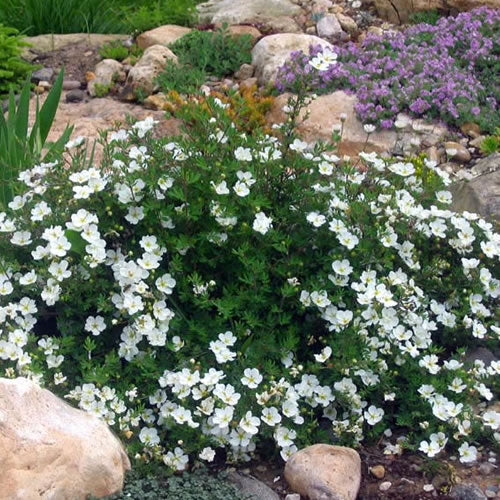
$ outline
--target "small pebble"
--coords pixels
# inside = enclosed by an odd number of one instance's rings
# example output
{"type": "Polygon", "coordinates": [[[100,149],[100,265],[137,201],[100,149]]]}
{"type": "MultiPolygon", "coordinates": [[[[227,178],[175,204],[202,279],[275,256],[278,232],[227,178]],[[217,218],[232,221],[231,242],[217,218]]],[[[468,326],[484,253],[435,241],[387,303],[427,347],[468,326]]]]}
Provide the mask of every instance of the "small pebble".
{"type": "Polygon", "coordinates": [[[63,90],[68,90],[79,89],[80,87],[80,82],[75,80],[64,80],[63,83],[63,90]]]}
{"type": "Polygon", "coordinates": [[[423,490],[427,492],[430,492],[434,490],[435,489],[433,485],[431,484],[427,484],[423,486],[423,490]]]}
{"type": "Polygon", "coordinates": [[[492,463],[486,462],[479,465],[478,470],[481,474],[487,475],[491,474],[497,467],[492,463]]]}
{"type": "Polygon", "coordinates": [[[295,493],[294,494],[290,494],[286,495],[285,500],[301,500],[301,496],[299,494],[295,493]]]}
{"type": "Polygon", "coordinates": [[[382,491],[386,491],[390,489],[392,485],[393,484],[389,481],[383,481],[379,486],[379,490],[382,491]]]}
{"type": "Polygon", "coordinates": [[[491,498],[495,498],[497,495],[498,494],[494,491],[487,489],[485,492],[486,497],[491,498]]]}
{"type": "Polygon", "coordinates": [[[378,479],[382,479],[385,475],[385,470],[384,466],[380,465],[376,465],[372,467],[371,466],[369,470],[372,475],[378,479]]]}
{"type": "Polygon", "coordinates": [[[267,467],[264,465],[258,465],[256,468],[259,472],[263,472],[267,471],[267,467]]]}
{"type": "Polygon", "coordinates": [[[84,56],[87,57],[91,56],[93,53],[92,51],[88,51],[84,53],[84,56]]]}
{"type": "Polygon", "coordinates": [[[77,89],[73,89],[73,90],[68,91],[65,98],[66,102],[80,102],[84,100],[85,98],[85,93],[81,90],[77,89]]]}

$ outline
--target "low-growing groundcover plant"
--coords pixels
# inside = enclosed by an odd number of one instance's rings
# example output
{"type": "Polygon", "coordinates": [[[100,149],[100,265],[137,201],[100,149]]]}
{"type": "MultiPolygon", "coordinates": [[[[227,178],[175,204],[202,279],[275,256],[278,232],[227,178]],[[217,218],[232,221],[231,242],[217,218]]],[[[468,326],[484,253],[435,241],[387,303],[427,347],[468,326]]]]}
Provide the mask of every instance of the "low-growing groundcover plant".
{"type": "Polygon", "coordinates": [[[162,90],[167,93],[172,90],[182,94],[197,94],[201,85],[205,82],[209,75],[214,75],[221,78],[232,74],[238,70],[242,64],[251,62],[251,37],[247,35],[232,35],[225,24],[215,32],[194,30],[170,45],[171,50],[179,57],[177,62],[167,61],[164,71],[157,76],[156,81],[162,90]]]}
{"type": "Polygon", "coordinates": [[[423,24],[413,26],[401,32],[393,32],[382,35],[369,34],[360,46],[350,43],[343,47],[335,47],[335,53],[327,51],[322,58],[321,47],[312,47],[309,55],[297,51],[280,70],[277,79],[277,87],[280,91],[289,90],[295,91],[297,86],[307,85],[316,93],[326,93],[340,89],[355,92],[358,99],[356,110],[363,122],[376,124],[385,129],[394,127],[398,112],[408,112],[414,116],[430,119],[440,119],[450,124],[460,125],[466,122],[477,122],[485,132],[492,133],[500,124],[500,85],[498,76],[500,72],[500,11],[496,9],[479,8],[453,17],[441,18],[435,25],[423,24]]]}
{"type": "Polygon", "coordinates": [[[188,126],[181,137],[154,139],[152,132],[155,122],[150,118],[109,134],[100,168],[86,163],[79,138],[66,145],[73,160],[34,165],[19,174],[25,188],[0,215],[0,366],[5,377],[28,376],[101,418],[118,431],[139,463],[160,464],[180,472],[196,461],[212,462],[216,456],[230,462],[250,459],[256,451],[277,450],[284,461],[299,448],[318,441],[355,445],[383,438],[387,454],[410,448],[434,457],[444,449],[457,450],[462,463],[475,460],[478,445],[500,442],[500,414],[486,407],[497,392],[500,363],[466,362],[466,353],[478,346],[496,348],[500,331],[498,312],[500,238],[489,223],[474,214],[449,211],[448,176],[422,157],[387,161],[362,153],[364,169],[341,163],[330,147],[308,144],[295,135],[297,115],[305,99],[289,100],[287,122],[276,129],[276,136],[266,135],[256,126],[251,135],[233,124],[221,99],[206,99],[203,106],[188,103],[182,113],[188,126]]]}
{"type": "Polygon", "coordinates": [[[171,500],[175,499],[190,500],[256,500],[254,496],[250,496],[242,493],[232,484],[227,479],[227,475],[223,473],[213,474],[204,467],[179,476],[173,476],[163,480],[156,477],[143,477],[139,474],[132,472],[127,476],[123,490],[119,493],[105,498],[109,500],[171,500]]]}
{"type": "Polygon", "coordinates": [[[169,47],[177,56],[181,65],[188,65],[212,75],[223,77],[231,75],[239,69],[242,64],[251,62],[252,39],[250,35],[232,35],[225,24],[214,32],[194,30],[174,42],[169,47]]]}

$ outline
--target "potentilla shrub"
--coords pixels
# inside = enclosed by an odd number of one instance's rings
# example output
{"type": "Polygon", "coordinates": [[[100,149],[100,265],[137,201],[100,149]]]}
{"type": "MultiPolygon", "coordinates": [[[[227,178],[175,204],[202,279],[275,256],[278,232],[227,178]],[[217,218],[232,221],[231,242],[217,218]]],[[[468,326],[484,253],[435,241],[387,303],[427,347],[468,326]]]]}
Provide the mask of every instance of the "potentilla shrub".
{"type": "Polygon", "coordinates": [[[222,101],[208,98],[202,107],[188,104],[183,117],[188,126],[181,137],[156,139],[151,135],[155,123],[151,118],[109,134],[101,167],[86,165],[80,139],[66,145],[73,161],[36,165],[19,174],[25,188],[0,215],[0,364],[3,376],[32,378],[113,426],[125,440],[133,456],[181,471],[195,460],[212,461],[219,451],[229,461],[250,460],[261,443],[273,443],[285,461],[296,449],[317,441],[354,444],[385,437],[386,452],[399,453],[405,447],[421,450],[429,456],[458,448],[462,462],[474,460],[478,443],[499,441],[500,414],[486,407],[498,387],[499,362],[466,361],[466,354],[478,346],[495,348],[499,335],[498,315],[500,238],[489,223],[474,214],[450,212],[449,177],[424,158],[384,161],[371,154],[362,154],[362,165],[342,165],[330,147],[308,144],[294,134],[298,111],[304,103],[301,98],[288,102],[289,119],[271,136],[255,131],[250,137],[234,126],[222,101]]]}
{"type": "Polygon", "coordinates": [[[462,13],[455,17],[441,18],[436,25],[420,24],[401,32],[389,32],[382,35],[369,34],[359,46],[353,43],[323,53],[321,47],[311,47],[309,55],[296,51],[280,70],[277,77],[277,88],[281,91],[289,90],[295,91],[298,86],[308,85],[311,91],[318,93],[326,93],[341,89],[355,93],[358,99],[356,110],[363,122],[376,124],[385,129],[393,127],[398,112],[407,112],[413,116],[431,119],[440,119],[450,124],[459,125],[468,121],[478,122],[485,131],[492,132],[500,123],[499,113],[500,91],[498,76],[500,68],[500,10],[481,8],[469,12],[462,13]]]}

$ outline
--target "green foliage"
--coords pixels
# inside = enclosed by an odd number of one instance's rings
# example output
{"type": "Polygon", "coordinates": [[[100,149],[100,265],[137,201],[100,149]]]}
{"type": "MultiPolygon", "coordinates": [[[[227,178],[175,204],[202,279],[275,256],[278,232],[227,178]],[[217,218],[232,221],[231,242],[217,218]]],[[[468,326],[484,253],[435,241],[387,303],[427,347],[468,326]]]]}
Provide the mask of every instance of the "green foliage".
{"type": "Polygon", "coordinates": [[[172,90],[174,90],[182,94],[190,94],[197,93],[201,85],[206,81],[207,75],[205,71],[196,67],[193,67],[186,64],[182,65],[177,63],[169,59],[166,62],[163,72],[158,76],[156,80],[162,91],[166,93],[172,90]]]}
{"type": "MultiPolygon", "coordinates": [[[[303,92],[287,100],[287,120],[271,134],[255,121],[250,134],[234,119],[234,103],[220,98],[191,99],[177,110],[185,128],[177,137],[157,137],[150,118],[103,137],[103,163],[91,168],[74,144],[68,148],[69,161],[24,171],[25,193],[0,216],[0,299],[9,313],[2,321],[1,347],[13,356],[0,360],[0,369],[9,376],[37,376],[46,387],[97,414],[127,439],[128,450],[141,466],[183,471],[222,454],[228,463],[252,459],[256,450],[288,458],[296,449],[334,434],[337,442],[350,445],[378,441],[388,427],[398,436],[406,432],[405,446],[416,446],[437,432],[446,433],[449,449],[493,439],[494,414],[489,415],[477,404],[499,390],[498,365],[482,366],[466,361],[466,352],[479,346],[495,349],[500,331],[497,298],[500,292],[498,237],[487,222],[470,214],[461,215],[450,212],[449,176],[421,157],[383,160],[375,154],[360,154],[360,164],[347,164],[334,155],[335,145],[304,143],[296,132],[307,99],[303,92]],[[36,217],[42,202],[47,204],[43,218],[36,217]]],[[[187,493],[176,493],[173,498],[189,498],[187,493]]],[[[393,439],[392,450],[402,446],[393,439]]]]}
{"type": "Polygon", "coordinates": [[[251,55],[252,41],[251,36],[247,35],[234,36],[229,33],[226,24],[215,32],[194,30],[170,45],[171,50],[178,56],[179,62],[183,65],[188,65],[216,76],[221,77],[230,75],[237,71],[242,64],[251,62],[251,55]]]}
{"type": "Polygon", "coordinates": [[[411,13],[409,17],[409,22],[412,24],[425,24],[436,25],[438,21],[442,16],[437,10],[433,9],[431,10],[419,11],[411,13]]]}
{"type": "Polygon", "coordinates": [[[104,97],[110,93],[112,86],[112,84],[104,84],[96,83],[95,86],[95,93],[96,97],[100,98],[104,97]]]}
{"type": "Polygon", "coordinates": [[[228,482],[224,473],[215,474],[211,473],[205,468],[201,468],[189,473],[185,473],[181,476],[173,476],[167,479],[161,480],[151,477],[141,477],[137,474],[131,473],[127,478],[122,492],[105,498],[109,500],[172,500],[176,499],[189,500],[255,500],[251,497],[243,494],[232,484],[228,482]]]}
{"type": "Polygon", "coordinates": [[[111,7],[117,4],[117,0],[106,2],[99,0],[3,0],[0,4],[0,22],[16,28],[29,36],[50,33],[113,33],[124,32],[124,28],[120,13],[111,7]]]}
{"type": "Polygon", "coordinates": [[[492,154],[496,152],[500,152],[500,127],[496,129],[495,134],[485,137],[480,146],[481,152],[486,155],[492,154]]]}
{"type": "Polygon", "coordinates": [[[195,6],[201,0],[155,0],[152,2],[142,2],[142,5],[133,4],[125,10],[125,25],[128,32],[135,33],[140,33],[156,27],[167,24],[174,24],[184,26],[191,26],[196,22],[197,16],[195,6]]]}
{"type": "Polygon", "coordinates": [[[0,23],[0,99],[10,92],[9,90],[17,91],[20,87],[20,83],[34,67],[21,58],[23,47],[30,45],[24,42],[18,31],[14,28],[6,27],[0,23]]]}
{"type": "Polygon", "coordinates": [[[99,48],[98,52],[100,56],[104,59],[113,59],[118,61],[122,61],[129,56],[130,50],[126,47],[119,41],[114,41],[116,42],[111,42],[99,48]]]}
{"type": "Polygon", "coordinates": [[[30,90],[30,78],[28,77],[23,87],[17,107],[12,89],[9,96],[8,117],[6,121],[2,112],[0,115],[0,207],[5,208],[12,199],[16,190],[16,182],[20,171],[37,161],[50,161],[61,152],[72,131],[72,127],[67,127],[59,139],[55,143],[47,144],[46,140],[53,122],[60,98],[62,89],[64,71],[61,70],[42,107],[38,110],[38,100],[34,125],[28,134],[28,129],[30,90]]]}

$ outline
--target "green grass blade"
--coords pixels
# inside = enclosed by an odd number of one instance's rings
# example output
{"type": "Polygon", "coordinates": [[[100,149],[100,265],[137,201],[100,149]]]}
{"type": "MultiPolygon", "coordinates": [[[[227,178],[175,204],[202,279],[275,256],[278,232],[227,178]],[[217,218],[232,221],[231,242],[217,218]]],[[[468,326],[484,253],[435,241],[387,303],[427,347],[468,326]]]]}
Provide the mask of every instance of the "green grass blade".
{"type": "Polygon", "coordinates": [[[37,117],[39,137],[41,142],[42,147],[45,142],[53,122],[61,96],[64,76],[64,68],[62,68],[52,88],[49,93],[47,98],[41,108],[37,117]]]}
{"type": "Polygon", "coordinates": [[[22,89],[18,103],[16,120],[15,127],[15,134],[19,141],[21,141],[24,147],[28,146],[27,145],[28,125],[29,117],[29,113],[30,95],[31,85],[30,83],[31,79],[31,75],[29,75],[22,89]]]}

